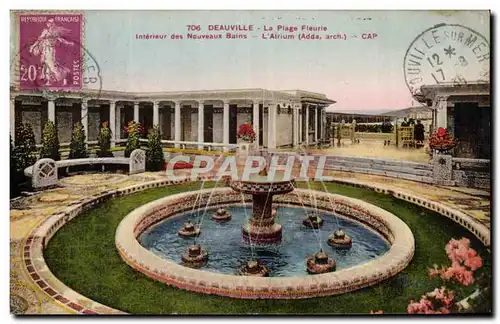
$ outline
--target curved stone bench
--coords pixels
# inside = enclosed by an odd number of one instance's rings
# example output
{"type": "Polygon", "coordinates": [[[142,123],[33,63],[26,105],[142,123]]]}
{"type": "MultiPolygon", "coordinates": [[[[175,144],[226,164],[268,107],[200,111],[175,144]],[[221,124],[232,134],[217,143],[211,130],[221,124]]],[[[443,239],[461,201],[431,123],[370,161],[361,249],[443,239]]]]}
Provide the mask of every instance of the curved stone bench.
{"type": "Polygon", "coordinates": [[[24,171],[24,175],[31,178],[32,189],[41,189],[57,185],[58,177],[58,169],[68,167],[86,165],[117,164],[122,165],[129,165],[129,174],[141,173],[145,171],[145,164],[146,160],[144,151],[140,149],[136,149],[131,154],[129,158],[121,157],[90,158],[72,159],[57,161],[47,158],[38,160],[33,166],[27,167],[24,171]]]}

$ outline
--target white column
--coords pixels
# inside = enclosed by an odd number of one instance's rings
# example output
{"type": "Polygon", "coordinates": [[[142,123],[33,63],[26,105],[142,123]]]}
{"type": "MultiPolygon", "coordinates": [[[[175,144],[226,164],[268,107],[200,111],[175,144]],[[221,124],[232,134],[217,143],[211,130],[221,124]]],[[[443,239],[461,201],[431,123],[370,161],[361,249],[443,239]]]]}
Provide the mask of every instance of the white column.
{"type": "Polygon", "coordinates": [[[116,102],[114,101],[110,101],[109,114],[109,127],[111,131],[111,145],[112,147],[115,146],[115,141],[117,137],[115,136],[117,136],[115,132],[116,130],[116,102]]]}
{"type": "MultiPolygon", "coordinates": [[[[198,142],[200,143],[204,143],[204,104],[203,102],[199,102],[198,105],[198,142]]],[[[203,144],[199,144],[198,147],[198,149],[202,150],[204,149],[204,145],[203,144]]]]}
{"type": "Polygon", "coordinates": [[[448,97],[446,96],[437,96],[435,100],[435,106],[437,111],[436,116],[436,128],[443,127],[443,128],[447,128],[448,127],[447,116],[447,101],[448,97]]]}
{"type": "Polygon", "coordinates": [[[159,102],[153,102],[153,126],[159,126],[159,102]]]}
{"type": "Polygon", "coordinates": [[[139,123],[139,102],[134,102],[134,121],[137,123],[139,123]]]}
{"type": "MultiPolygon", "coordinates": [[[[85,137],[87,142],[89,140],[88,137],[88,100],[86,99],[82,99],[81,108],[81,122],[84,129],[85,137]]],[[[50,107],[49,110],[50,112],[50,107]]]]}
{"type": "Polygon", "coordinates": [[[13,146],[15,142],[15,98],[10,98],[10,131],[12,142],[13,146]]]}
{"type": "Polygon", "coordinates": [[[323,140],[324,136],[323,127],[324,127],[323,118],[323,108],[319,108],[319,115],[318,117],[320,121],[320,125],[318,133],[318,137],[320,141],[323,140]]]}
{"type": "Polygon", "coordinates": [[[121,112],[122,104],[119,104],[116,108],[115,112],[116,112],[115,124],[115,128],[111,130],[115,133],[115,140],[117,140],[121,139],[121,126],[122,128],[121,121],[121,112]]]}
{"type": "Polygon", "coordinates": [[[258,102],[254,102],[253,105],[253,128],[256,133],[256,137],[255,141],[256,143],[256,147],[259,147],[259,127],[260,129],[259,120],[259,104],[258,102]]]}
{"type": "Polygon", "coordinates": [[[181,147],[179,143],[181,139],[181,113],[180,109],[181,107],[181,103],[179,102],[175,102],[175,114],[174,112],[175,120],[175,132],[174,136],[175,146],[177,148],[181,147]]]}
{"type": "Polygon", "coordinates": [[[268,106],[268,149],[275,149],[276,147],[276,108],[277,110],[276,104],[272,103],[271,105],[271,102],[268,106]]]}
{"type": "Polygon", "coordinates": [[[54,119],[56,118],[55,113],[55,104],[54,100],[49,100],[48,103],[48,120],[49,120],[55,123],[56,120],[54,119]]]}
{"type": "Polygon", "coordinates": [[[299,144],[302,143],[302,123],[303,125],[302,116],[302,108],[299,108],[298,111],[298,125],[299,123],[298,130],[298,142],[299,144]]]}
{"type": "Polygon", "coordinates": [[[319,112],[317,106],[314,106],[314,117],[315,115],[314,121],[315,125],[314,126],[314,140],[316,144],[318,141],[318,114],[319,112]]]}
{"type": "Polygon", "coordinates": [[[292,122],[293,132],[292,143],[293,147],[296,147],[298,144],[298,118],[297,113],[298,111],[296,107],[294,105],[292,108],[292,122]]]}
{"type": "Polygon", "coordinates": [[[306,117],[305,126],[305,133],[306,131],[305,138],[305,142],[307,146],[309,143],[309,105],[306,104],[305,106],[306,112],[306,114],[305,119],[306,117]]]}
{"type": "Polygon", "coordinates": [[[227,150],[227,146],[229,143],[229,104],[228,102],[224,102],[223,107],[223,144],[225,144],[224,150],[227,150]]]}

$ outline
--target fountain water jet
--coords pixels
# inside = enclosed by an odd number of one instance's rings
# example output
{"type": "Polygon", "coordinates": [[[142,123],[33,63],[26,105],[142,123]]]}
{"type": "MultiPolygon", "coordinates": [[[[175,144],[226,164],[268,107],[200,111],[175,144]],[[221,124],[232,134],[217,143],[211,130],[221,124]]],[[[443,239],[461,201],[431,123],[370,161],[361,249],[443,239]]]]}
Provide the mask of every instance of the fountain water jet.
{"type": "Polygon", "coordinates": [[[193,268],[198,268],[204,266],[208,261],[208,254],[204,249],[203,250],[199,244],[195,244],[188,247],[188,248],[183,254],[181,258],[183,262],[183,265],[193,268]]]}
{"type": "Polygon", "coordinates": [[[262,263],[258,260],[248,260],[237,272],[238,275],[246,276],[265,277],[269,277],[270,272],[268,268],[262,263]]]}
{"type": "Polygon", "coordinates": [[[306,263],[307,267],[308,274],[320,274],[325,273],[332,272],[336,270],[336,263],[334,259],[329,258],[327,254],[321,250],[312,257],[308,258],[306,263]]]}
{"type": "Polygon", "coordinates": [[[231,220],[232,218],[232,216],[228,211],[223,208],[219,208],[212,216],[212,220],[213,220],[217,222],[227,222],[231,220]]]}
{"type": "Polygon", "coordinates": [[[318,229],[318,228],[322,227],[324,222],[322,218],[317,215],[313,214],[309,214],[303,221],[303,225],[309,228],[318,229]]]}
{"type": "Polygon", "coordinates": [[[328,244],[333,247],[338,248],[347,249],[351,247],[352,245],[352,241],[350,237],[341,229],[338,229],[328,237],[328,244]]]}
{"type": "Polygon", "coordinates": [[[182,228],[178,231],[178,235],[182,237],[196,237],[200,235],[200,228],[189,220],[181,227],[182,228]]]}

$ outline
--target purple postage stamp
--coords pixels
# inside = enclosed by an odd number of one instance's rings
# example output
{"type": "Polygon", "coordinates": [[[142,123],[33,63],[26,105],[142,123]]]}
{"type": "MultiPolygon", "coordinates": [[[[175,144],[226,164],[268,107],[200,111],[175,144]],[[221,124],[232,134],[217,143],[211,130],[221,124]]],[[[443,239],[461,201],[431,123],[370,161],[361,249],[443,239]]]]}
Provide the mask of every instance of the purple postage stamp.
{"type": "Polygon", "coordinates": [[[20,61],[19,67],[20,71],[19,86],[21,90],[34,90],[42,88],[48,89],[73,90],[80,90],[82,86],[82,61],[83,51],[81,46],[83,37],[83,14],[79,13],[73,14],[41,14],[19,14],[20,35],[20,61]]]}

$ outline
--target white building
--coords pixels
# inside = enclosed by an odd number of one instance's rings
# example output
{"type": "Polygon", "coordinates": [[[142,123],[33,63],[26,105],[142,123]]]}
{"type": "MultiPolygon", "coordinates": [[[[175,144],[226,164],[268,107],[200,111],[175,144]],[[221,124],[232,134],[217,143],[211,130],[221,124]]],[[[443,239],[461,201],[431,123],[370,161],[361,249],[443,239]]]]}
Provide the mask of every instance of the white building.
{"type": "Polygon", "coordinates": [[[113,133],[112,138],[113,145],[126,141],[125,125],[132,120],[139,122],[147,129],[155,125],[160,125],[163,142],[168,146],[207,149],[226,148],[237,142],[237,128],[244,122],[252,123],[257,133],[257,141],[260,147],[272,148],[295,146],[302,143],[312,145],[322,140],[325,136],[325,108],[336,102],[322,94],[299,90],[285,91],[273,91],[262,89],[245,89],[169,92],[139,93],[115,91],[82,90],[81,92],[64,92],[49,94],[45,92],[23,91],[11,88],[10,99],[10,117],[11,133],[14,137],[14,127],[20,123],[31,123],[38,145],[41,141],[42,128],[48,119],[56,124],[61,145],[69,144],[73,126],[76,122],[81,122],[85,129],[88,143],[94,143],[97,139],[99,128],[102,122],[108,122],[113,133]]]}

